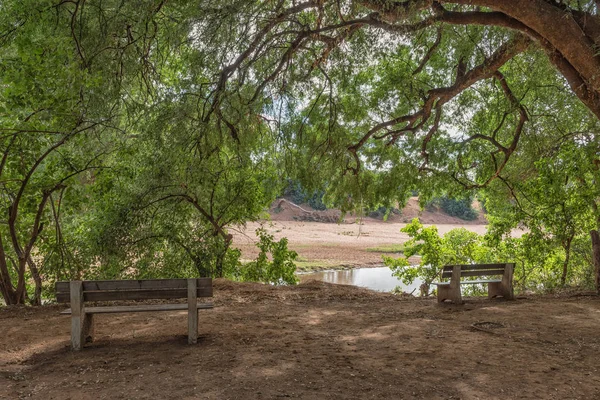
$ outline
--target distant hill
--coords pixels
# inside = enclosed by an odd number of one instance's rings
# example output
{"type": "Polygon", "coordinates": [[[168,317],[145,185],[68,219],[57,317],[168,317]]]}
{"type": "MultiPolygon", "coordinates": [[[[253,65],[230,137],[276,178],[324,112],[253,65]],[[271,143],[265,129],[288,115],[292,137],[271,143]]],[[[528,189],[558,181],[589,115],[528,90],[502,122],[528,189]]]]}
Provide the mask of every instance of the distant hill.
{"type": "MultiPolygon", "coordinates": [[[[479,212],[478,218],[472,221],[467,221],[447,214],[437,207],[421,210],[418,201],[418,197],[411,197],[404,208],[400,213],[390,213],[387,222],[401,223],[408,223],[414,218],[419,218],[423,224],[445,224],[468,225],[486,225],[487,221],[481,208],[479,203],[475,201],[472,206],[479,212]]],[[[272,203],[269,212],[273,221],[294,221],[337,223],[340,219],[341,215],[341,211],[336,209],[330,209],[322,211],[315,210],[307,204],[295,204],[290,199],[284,198],[280,198],[272,203]]],[[[347,214],[344,218],[345,222],[355,222],[357,217],[351,214],[347,214]]],[[[363,217],[363,219],[374,222],[378,221],[383,222],[382,218],[363,217]]]]}

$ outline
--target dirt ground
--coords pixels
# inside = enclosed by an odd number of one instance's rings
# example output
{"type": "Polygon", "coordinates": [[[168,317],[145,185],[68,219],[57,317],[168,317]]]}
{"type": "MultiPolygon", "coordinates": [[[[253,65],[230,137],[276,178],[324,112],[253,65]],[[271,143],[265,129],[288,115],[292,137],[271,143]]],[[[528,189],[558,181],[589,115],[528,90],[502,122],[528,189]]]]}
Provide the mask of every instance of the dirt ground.
{"type": "MultiPolygon", "coordinates": [[[[389,248],[408,241],[408,236],[399,230],[414,218],[419,217],[421,222],[426,225],[436,224],[440,235],[452,229],[462,227],[479,234],[485,234],[487,228],[485,216],[480,212],[478,219],[471,221],[465,221],[448,215],[439,210],[420,210],[417,197],[412,197],[400,215],[391,214],[387,221],[373,218],[358,219],[348,215],[344,220],[340,220],[340,210],[315,211],[306,204],[297,205],[285,199],[280,199],[274,202],[270,209],[271,220],[249,223],[243,227],[234,227],[229,230],[234,236],[234,247],[241,249],[243,259],[250,260],[257,256],[258,250],[255,245],[257,238],[254,231],[262,226],[278,240],[285,236],[289,241],[289,248],[300,254],[298,266],[308,270],[317,270],[344,267],[365,267],[382,265],[382,254],[391,255],[389,251],[378,251],[378,248],[389,248]],[[308,221],[302,220],[309,217],[308,221]]],[[[514,236],[520,236],[523,231],[514,231],[514,236]]],[[[479,204],[475,202],[474,207],[480,210],[479,204]]]]}
{"type": "Polygon", "coordinates": [[[508,302],[469,298],[464,305],[438,306],[434,299],[411,299],[352,287],[310,282],[293,287],[275,287],[257,284],[242,284],[216,280],[215,285],[214,309],[200,312],[200,336],[198,344],[189,346],[186,341],[186,313],[176,312],[98,315],[96,341],[78,353],[69,350],[70,317],[59,315],[60,307],[22,308],[0,308],[0,399],[282,399],[600,399],[600,298],[593,296],[527,297],[508,302]]]}
{"type": "MultiPolygon", "coordinates": [[[[344,223],[340,224],[332,223],[288,221],[272,221],[260,223],[248,223],[244,229],[239,228],[232,230],[234,237],[234,246],[241,249],[243,258],[252,260],[258,254],[258,250],[254,244],[256,240],[255,230],[262,226],[278,240],[286,236],[289,241],[289,248],[298,252],[301,261],[307,261],[317,265],[322,265],[326,268],[333,266],[370,266],[382,264],[382,252],[375,249],[382,247],[401,244],[409,240],[408,236],[399,230],[407,224],[402,223],[367,220],[361,225],[354,223],[344,223]]],[[[486,233],[486,225],[467,225],[463,228],[482,234],[486,233]]],[[[463,225],[437,225],[440,234],[444,234],[450,230],[463,225]]]]}

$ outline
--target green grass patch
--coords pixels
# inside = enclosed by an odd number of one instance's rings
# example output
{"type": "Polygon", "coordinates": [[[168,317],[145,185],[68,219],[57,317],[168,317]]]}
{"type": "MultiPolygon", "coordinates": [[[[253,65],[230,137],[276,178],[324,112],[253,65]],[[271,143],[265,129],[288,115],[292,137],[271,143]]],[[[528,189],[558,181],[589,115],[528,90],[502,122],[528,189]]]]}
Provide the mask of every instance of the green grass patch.
{"type": "Polygon", "coordinates": [[[327,260],[309,260],[299,257],[295,262],[297,272],[316,272],[324,270],[328,270],[343,269],[347,267],[335,261],[327,260]]]}

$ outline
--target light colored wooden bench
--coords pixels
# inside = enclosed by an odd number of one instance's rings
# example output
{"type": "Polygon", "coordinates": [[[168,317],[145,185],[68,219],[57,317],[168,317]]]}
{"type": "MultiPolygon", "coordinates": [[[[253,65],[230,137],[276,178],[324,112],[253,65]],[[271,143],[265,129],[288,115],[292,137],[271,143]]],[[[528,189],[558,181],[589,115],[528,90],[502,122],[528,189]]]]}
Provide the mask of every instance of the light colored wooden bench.
{"type": "Polygon", "coordinates": [[[443,267],[441,279],[450,278],[450,282],[437,282],[432,284],[437,285],[437,294],[438,304],[448,300],[458,304],[462,304],[462,297],[460,287],[461,284],[488,284],[488,298],[494,298],[500,296],[506,299],[513,299],[514,297],[512,281],[515,263],[503,263],[501,264],[484,264],[462,265],[448,265],[443,267]],[[491,277],[493,276],[501,276],[500,279],[461,280],[462,277],[491,277]]]}
{"type": "Polygon", "coordinates": [[[213,292],[212,283],[212,278],[196,278],[192,279],[164,279],[142,280],[98,281],[82,281],[56,282],[56,298],[59,303],[70,303],[71,307],[60,314],[71,314],[71,341],[73,350],[80,350],[87,341],[93,341],[94,335],[94,314],[107,313],[150,312],[184,310],[188,310],[188,343],[193,344],[197,343],[198,329],[198,309],[213,309],[212,303],[198,304],[197,297],[212,297],[213,292]],[[84,302],[165,299],[181,299],[187,297],[187,303],[173,304],[155,304],[85,307],[84,302]]]}

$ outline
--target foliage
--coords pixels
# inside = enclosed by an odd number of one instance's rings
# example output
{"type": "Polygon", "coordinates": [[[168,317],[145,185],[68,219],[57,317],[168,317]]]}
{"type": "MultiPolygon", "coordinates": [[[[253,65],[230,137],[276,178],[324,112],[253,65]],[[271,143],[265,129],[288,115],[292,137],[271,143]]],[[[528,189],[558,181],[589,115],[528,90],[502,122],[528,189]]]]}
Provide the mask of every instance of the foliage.
{"type": "MultiPolygon", "coordinates": [[[[592,253],[591,243],[582,247],[584,237],[597,230],[599,221],[598,202],[600,195],[597,183],[600,176],[598,168],[597,153],[599,136],[595,133],[596,129],[595,124],[581,117],[567,120],[549,118],[538,128],[540,133],[535,140],[536,145],[523,146],[521,157],[508,167],[502,180],[491,185],[482,192],[490,223],[490,233],[497,237],[506,236],[511,229],[520,226],[529,229],[532,238],[550,243],[554,247],[559,247],[566,253],[561,276],[562,285],[567,282],[572,269],[582,272],[591,270],[594,263],[591,256],[587,259],[579,257],[584,252],[592,253]],[[553,133],[562,137],[558,143],[554,140],[553,133]]],[[[590,275],[580,275],[581,279],[589,281],[590,275]]]]}
{"type": "Polygon", "coordinates": [[[379,206],[377,209],[368,212],[367,215],[372,218],[381,219],[385,221],[387,220],[391,213],[392,214],[401,215],[401,210],[398,209],[394,207],[379,206]]]}
{"type": "Polygon", "coordinates": [[[442,197],[439,201],[440,207],[444,212],[451,216],[457,217],[461,219],[469,221],[477,219],[478,214],[476,210],[473,209],[472,204],[472,198],[458,200],[447,197],[442,197]]]}
{"type": "MultiPolygon", "coordinates": [[[[534,233],[526,233],[520,238],[508,237],[501,239],[490,234],[482,236],[462,228],[455,228],[440,237],[436,226],[425,227],[416,219],[400,230],[409,235],[410,239],[406,242],[403,256],[398,258],[383,256],[384,262],[407,285],[412,284],[415,279],[421,279],[427,285],[439,278],[443,265],[506,262],[516,262],[516,268],[514,274],[515,287],[522,290],[551,290],[562,285],[561,276],[566,255],[565,251],[560,247],[555,246],[551,238],[541,239],[534,233]],[[419,265],[410,265],[408,258],[417,254],[421,256],[419,265]]],[[[593,272],[589,262],[585,262],[581,257],[590,254],[589,250],[578,246],[587,246],[581,237],[577,240],[578,255],[574,258],[579,258],[574,264],[580,266],[569,275],[567,283],[582,287],[591,287],[593,272]]]]}
{"type": "Polygon", "coordinates": [[[288,249],[288,241],[285,237],[275,242],[273,235],[268,234],[264,229],[260,228],[255,232],[259,238],[257,246],[260,250],[256,260],[240,266],[238,270],[233,272],[233,276],[244,281],[248,281],[265,282],[275,284],[293,284],[297,283],[297,279],[295,275],[296,267],[294,263],[298,256],[296,252],[288,249]]]}
{"type": "MultiPolygon", "coordinates": [[[[82,212],[85,207],[79,197],[81,184],[93,179],[94,171],[104,168],[104,159],[118,141],[113,124],[123,114],[118,94],[122,86],[115,84],[114,75],[102,68],[92,69],[85,65],[74,50],[68,12],[60,6],[52,10],[50,1],[26,1],[22,2],[2,2],[0,20],[0,144],[2,150],[0,166],[0,202],[4,210],[0,233],[0,291],[7,304],[24,303],[27,299],[34,304],[40,304],[42,289],[48,278],[48,264],[56,254],[63,260],[66,254],[60,221],[63,214],[82,212]]],[[[99,65],[107,61],[106,54],[99,54],[97,58],[99,65]]]]}
{"type": "MultiPolygon", "coordinates": [[[[586,22],[595,20],[593,2],[538,2],[545,12],[504,2],[340,1],[220,1],[94,0],[79,1],[5,0],[0,3],[0,204],[6,212],[0,224],[0,291],[6,303],[41,302],[41,294],[56,278],[221,275],[236,269],[238,254],[232,247],[231,227],[255,220],[292,178],[295,193],[317,209],[324,209],[322,188],[327,188],[326,199],[343,210],[377,210],[385,215],[417,190],[423,202],[442,195],[465,199],[481,188],[493,223],[491,231],[484,258],[503,246],[509,255],[523,258],[523,285],[587,282],[594,262],[600,289],[600,242],[593,251],[583,236],[597,237],[600,224],[598,140],[600,132],[596,53],[598,41],[586,22]],[[530,230],[522,239],[509,239],[508,231],[522,224],[530,230]],[[575,36],[549,34],[567,20],[575,36]]],[[[467,257],[469,236],[464,232],[438,238],[435,231],[412,227],[433,269],[448,257],[467,257]]],[[[278,279],[284,275],[264,271],[284,269],[285,261],[271,267],[265,259],[253,266],[259,279],[278,279]]],[[[445,199],[443,206],[458,216],[473,218],[466,204],[445,199]]],[[[266,253],[286,250],[265,245],[266,253]]]]}
{"type": "Polygon", "coordinates": [[[313,209],[318,210],[325,210],[328,208],[324,202],[325,191],[321,189],[315,190],[311,192],[304,188],[300,182],[292,180],[288,180],[288,184],[286,188],[283,193],[286,196],[290,196],[294,203],[299,204],[308,203],[313,209]]]}
{"type": "Polygon", "coordinates": [[[415,218],[411,223],[402,228],[401,232],[408,234],[410,238],[404,245],[403,257],[396,258],[383,256],[384,263],[394,271],[394,275],[400,278],[407,285],[411,284],[418,278],[428,285],[438,278],[443,265],[456,263],[467,264],[476,261],[481,250],[481,239],[478,235],[463,228],[453,229],[443,236],[439,235],[436,226],[425,227],[415,218]],[[411,266],[408,259],[418,254],[420,258],[420,266],[411,266]]]}
{"type": "Polygon", "coordinates": [[[473,198],[471,197],[460,199],[456,199],[446,196],[430,199],[425,206],[429,209],[433,209],[438,208],[447,214],[464,220],[471,221],[477,219],[478,215],[477,211],[472,206],[473,198]]]}

